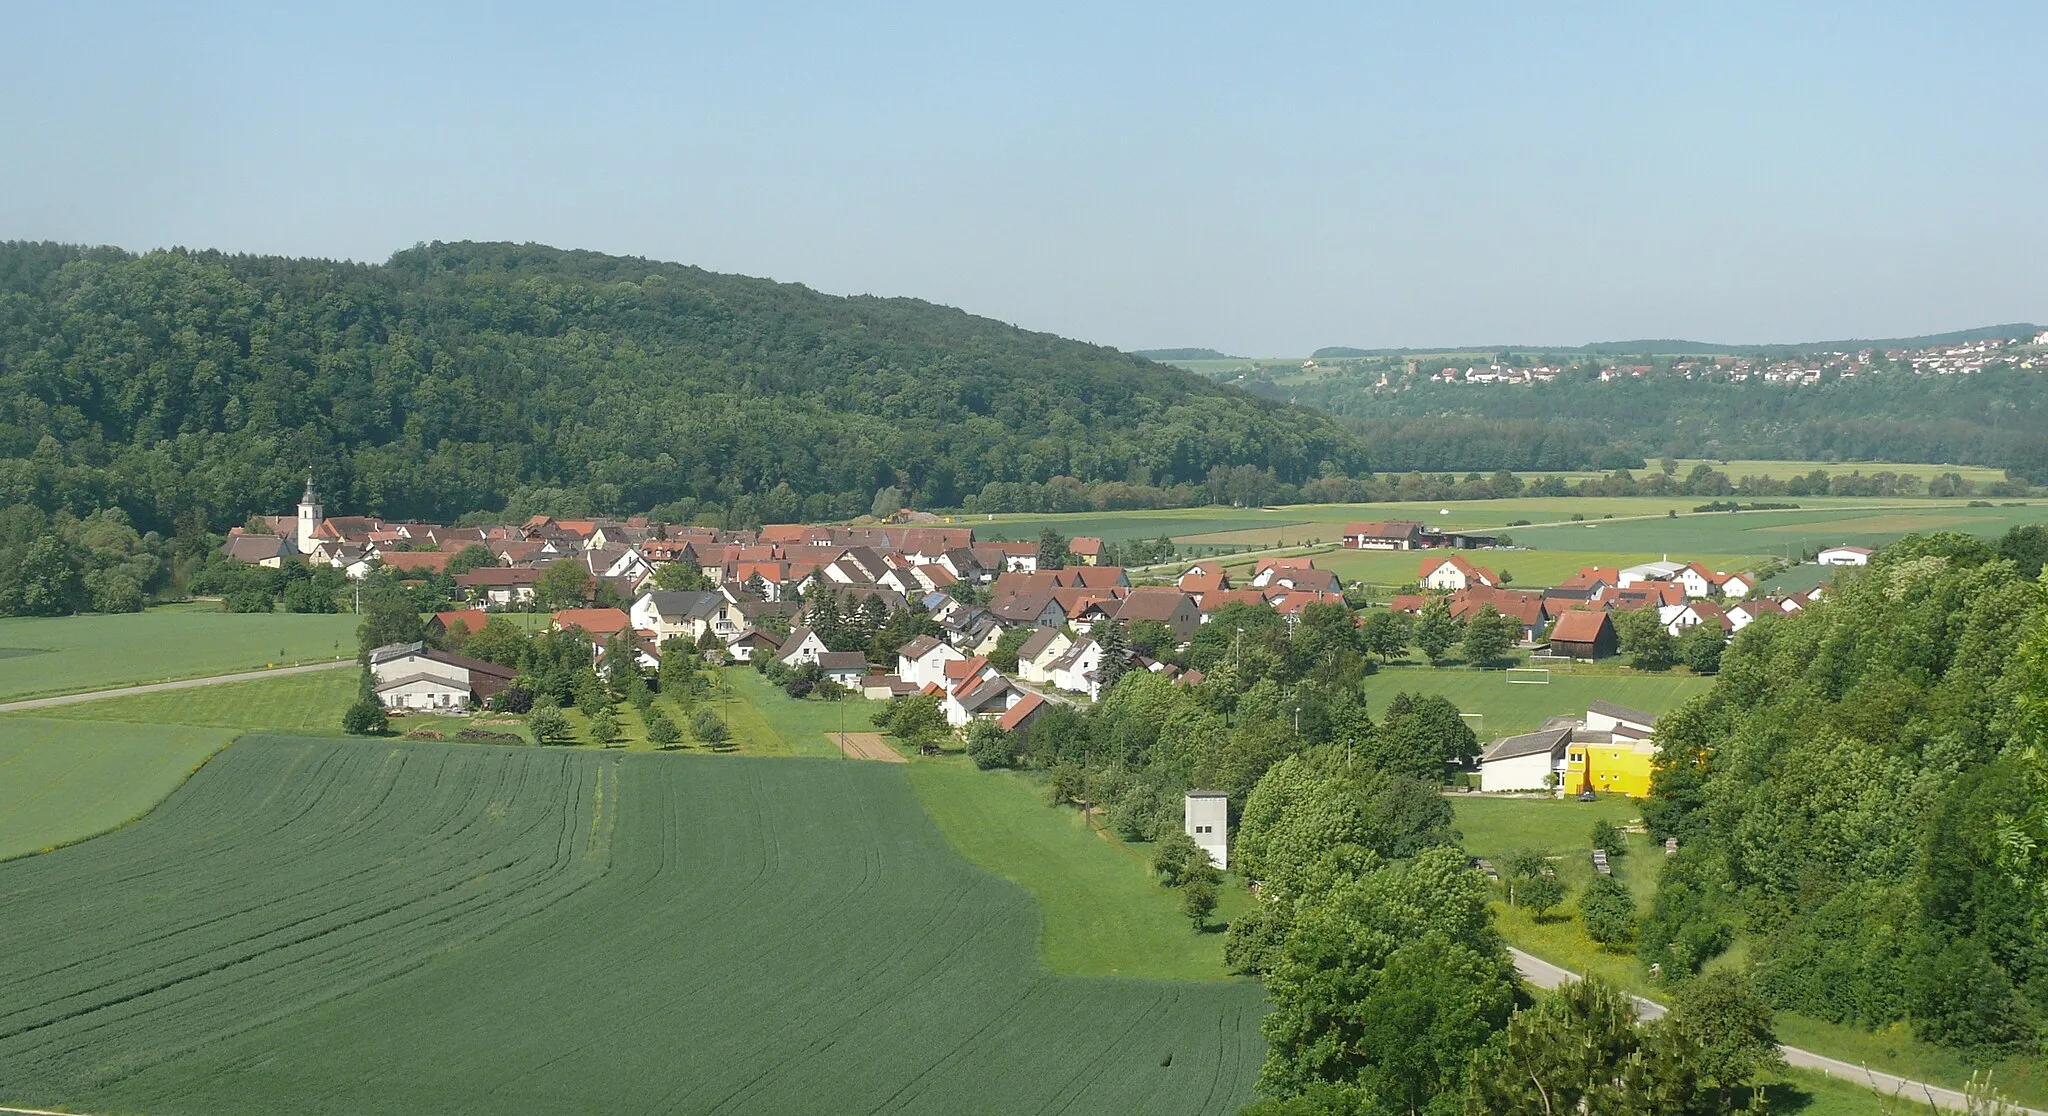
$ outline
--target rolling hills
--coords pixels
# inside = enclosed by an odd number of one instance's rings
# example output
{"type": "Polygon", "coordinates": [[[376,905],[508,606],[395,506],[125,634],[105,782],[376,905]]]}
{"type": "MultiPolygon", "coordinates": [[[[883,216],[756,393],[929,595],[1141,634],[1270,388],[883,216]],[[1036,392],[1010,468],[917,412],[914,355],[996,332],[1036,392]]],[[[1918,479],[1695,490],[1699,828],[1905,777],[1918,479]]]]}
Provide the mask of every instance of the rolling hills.
{"type": "Polygon", "coordinates": [[[164,529],[196,510],[217,527],[287,505],[310,465],[335,512],[446,519],[481,509],[547,513],[661,511],[673,521],[713,506],[752,520],[833,519],[865,513],[878,488],[899,487],[919,506],[956,506],[990,485],[1043,484],[1060,477],[1164,487],[1202,482],[1213,467],[1254,466],[1286,482],[1365,466],[1363,443],[1328,416],[1255,397],[1159,363],[911,299],[830,296],[802,287],[641,259],[500,243],[434,244],[403,250],[381,265],[178,250],[145,253],[20,242],[0,245],[0,503],[76,512],[118,505],[143,528],[164,529]]]}

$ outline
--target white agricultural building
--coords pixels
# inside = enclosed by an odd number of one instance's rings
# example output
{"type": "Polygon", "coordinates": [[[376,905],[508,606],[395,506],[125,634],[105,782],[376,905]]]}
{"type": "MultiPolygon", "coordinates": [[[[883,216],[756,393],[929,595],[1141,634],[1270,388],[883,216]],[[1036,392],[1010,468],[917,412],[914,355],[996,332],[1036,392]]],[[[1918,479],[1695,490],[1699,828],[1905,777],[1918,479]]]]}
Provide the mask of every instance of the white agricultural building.
{"type": "Polygon", "coordinates": [[[1228,869],[1228,799],[1226,793],[1210,791],[1189,790],[1184,797],[1184,830],[1208,855],[1213,864],[1219,869],[1228,869]]]}
{"type": "Polygon", "coordinates": [[[1851,546],[1836,546],[1818,551],[1817,563],[1824,566],[1867,566],[1872,553],[1870,549],[1851,546]]]}

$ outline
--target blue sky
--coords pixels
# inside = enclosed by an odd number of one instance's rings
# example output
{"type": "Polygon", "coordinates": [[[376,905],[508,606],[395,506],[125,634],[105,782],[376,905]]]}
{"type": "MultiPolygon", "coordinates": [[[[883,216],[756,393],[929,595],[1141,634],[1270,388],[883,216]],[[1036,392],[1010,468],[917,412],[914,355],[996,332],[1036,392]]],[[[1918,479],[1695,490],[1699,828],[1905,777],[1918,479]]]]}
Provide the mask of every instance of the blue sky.
{"type": "Polygon", "coordinates": [[[381,259],[419,240],[509,239],[658,257],[845,292],[910,295],[1122,348],[1200,344],[1246,355],[1297,355],[1328,344],[1571,343],[1642,336],[1765,342],[1904,334],[2048,317],[2048,88],[2039,76],[2048,5],[1726,4],[1211,5],[665,5],[651,11],[604,5],[120,6],[1,3],[11,47],[0,75],[0,237],[381,259]]]}

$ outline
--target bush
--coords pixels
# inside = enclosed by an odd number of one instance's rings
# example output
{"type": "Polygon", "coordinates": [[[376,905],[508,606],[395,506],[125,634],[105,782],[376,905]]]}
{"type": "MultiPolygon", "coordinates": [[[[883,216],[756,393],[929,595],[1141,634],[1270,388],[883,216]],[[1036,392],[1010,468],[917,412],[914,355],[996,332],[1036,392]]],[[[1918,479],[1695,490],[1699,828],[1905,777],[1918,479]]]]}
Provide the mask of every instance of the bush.
{"type": "Polygon", "coordinates": [[[993,720],[977,719],[969,725],[966,735],[966,753],[977,767],[984,770],[1009,767],[1014,764],[1017,756],[1017,745],[1014,735],[1000,728],[993,720]]]}
{"type": "Polygon", "coordinates": [[[526,714],[532,710],[536,698],[531,690],[518,686],[510,686],[494,695],[488,700],[487,705],[492,710],[516,714],[526,714]]]}
{"type": "Polygon", "coordinates": [[[1196,874],[1198,867],[1210,866],[1208,856],[1186,832],[1177,830],[1161,837],[1157,843],[1152,862],[1152,868],[1166,886],[1178,887],[1187,882],[1196,874]]]}
{"type": "Polygon", "coordinates": [[[1579,913],[1589,935],[1595,942],[1612,947],[1631,941],[1635,931],[1636,912],[1634,900],[1624,883],[1612,876],[1597,876],[1578,902],[1579,913]]]}
{"type": "Polygon", "coordinates": [[[657,747],[666,748],[674,746],[681,738],[680,728],[667,715],[658,710],[649,709],[644,712],[644,719],[648,740],[657,747]]]}
{"type": "Polygon", "coordinates": [[[344,732],[353,735],[381,735],[388,731],[388,718],[380,702],[375,697],[362,697],[350,705],[343,715],[342,726],[344,732]]]}
{"type": "Polygon", "coordinates": [[[705,709],[699,711],[692,719],[692,733],[701,742],[715,747],[724,743],[728,736],[727,726],[713,710],[705,709]]]}
{"type": "Polygon", "coordinates": [[[1542,922],[1550,910],[1562,904],[1567,897],[1567,890],[1564,885],[1553,873],[1543,873],[1524,882],[1518,887],[1518,896],[1521,904],[1529,910],[1536,921],[1542,922]]]}
{"type": "Polygon", "coordinates": [[[1224,945],[1224,958],[1231,971],[1247,975],[1262,975],[1278,957],[1287,932],[1287,920],[1270,904],[1259,903],[1232,920],[1224,945]]]}
{"type": "Polygon", "coordinates": [[[1594,849],[1604,851],[1611,860],[1624,856],[1627,852],[1625,831],[1603,819],[1595,822],[1591,832],[1591,844],[1594,849]]]}

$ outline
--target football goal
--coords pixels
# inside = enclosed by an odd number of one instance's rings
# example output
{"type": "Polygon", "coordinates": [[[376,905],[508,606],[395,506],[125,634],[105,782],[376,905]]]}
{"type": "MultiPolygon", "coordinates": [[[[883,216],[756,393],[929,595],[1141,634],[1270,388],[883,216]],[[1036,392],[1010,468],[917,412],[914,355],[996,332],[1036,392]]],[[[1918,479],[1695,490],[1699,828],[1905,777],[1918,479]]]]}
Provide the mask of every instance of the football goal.
{"type": "Polygon", "coordinates": [[[1532,684],[1547,685],[1550,681],[1551,668],[1524,668],[1508,668],[1505,673],[1508,684],[1532,684]]]}
{"type": "Polygon", "coordinates": [[[1471,724],[1476,733],[1483,733],[1484,713],[1465,712],[1458,715],[1471,724]]]}

